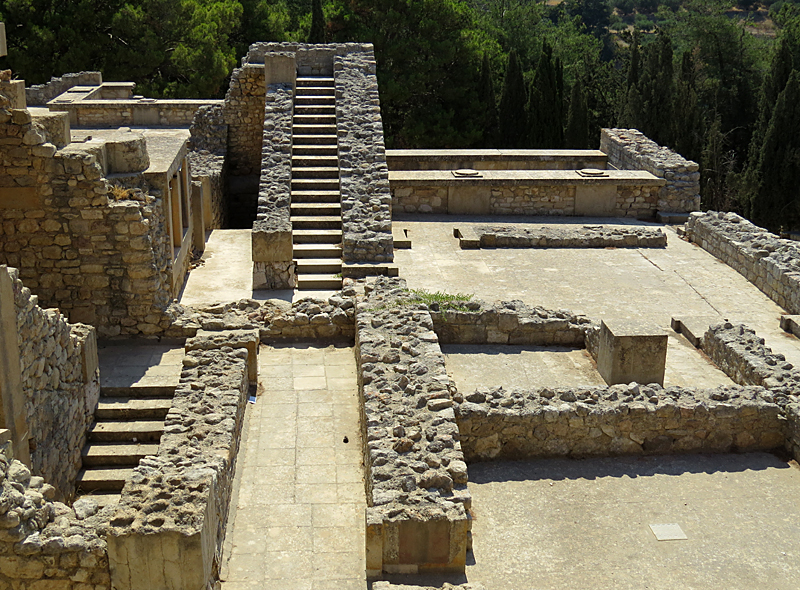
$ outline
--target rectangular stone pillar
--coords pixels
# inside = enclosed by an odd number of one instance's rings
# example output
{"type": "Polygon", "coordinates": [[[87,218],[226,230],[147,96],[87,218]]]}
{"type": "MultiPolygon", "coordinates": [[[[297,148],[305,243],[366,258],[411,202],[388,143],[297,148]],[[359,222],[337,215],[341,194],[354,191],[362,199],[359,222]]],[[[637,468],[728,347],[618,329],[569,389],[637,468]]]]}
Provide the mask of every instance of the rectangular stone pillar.
{"type": "Polygon", "coordinates": [[[204,187],[202,182],[193,181],[191,184],[191,196],[192,228],[192,247],[199,252],[203,252],[205,248],[205,218],[204,187]]]}
{"type": "Polygon", "coordinates": [[[12,282],[8,267],[0,264],[0,425],[10,431],[14,457],[28,466],[31,466],[27,425],[25,418],[25,402],[21,380],[20,361],[16,309],[12,282]]]}
{"type": "Polygon", "coordinates": [[[609,385],[635,382],[644,384],[655,383],[663,386],[666,360],[668,336],[656,326],[623,320],[602,320],[597,355],[597,367],[600,374],[609,385]]]}

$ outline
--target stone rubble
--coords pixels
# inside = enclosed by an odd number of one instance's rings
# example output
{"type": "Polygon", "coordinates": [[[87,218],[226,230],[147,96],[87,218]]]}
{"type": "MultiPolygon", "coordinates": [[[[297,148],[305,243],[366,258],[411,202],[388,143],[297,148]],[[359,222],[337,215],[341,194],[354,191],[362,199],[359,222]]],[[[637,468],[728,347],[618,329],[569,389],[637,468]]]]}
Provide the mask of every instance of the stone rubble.
{"type": "Polygon", "coordinates": [[[101,71],[84,71],[82,72],[65,74],[59,77],[52,77],[46,84],[33,85],[25,87],[26,101],[28,106],[44,106],[48,102],[71,88],[78,86],[99,86],[103,83],[101,71]]]}
{"type": "Polygon", "coordinates": [[[475,232],[479,237],[481,247],[492,248],[606,248],[610,247],[625,248],[659,248],[666,247],[667,237],[660,228],[638,227],[611,228],[598,225],[585,225],[580,227],[570,226],[563,228],[548,226],[531,228],[515,226],[487,226],[475,228],[475,232]]]}

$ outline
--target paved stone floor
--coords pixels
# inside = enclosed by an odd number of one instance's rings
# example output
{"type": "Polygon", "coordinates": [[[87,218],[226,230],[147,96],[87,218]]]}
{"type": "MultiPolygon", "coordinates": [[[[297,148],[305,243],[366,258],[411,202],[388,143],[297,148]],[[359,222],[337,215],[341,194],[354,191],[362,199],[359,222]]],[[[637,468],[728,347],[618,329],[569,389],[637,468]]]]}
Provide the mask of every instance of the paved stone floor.
{"type": "MultiPolygon", "coordinates": [[[[606,385],[596,369],[596,365],[587,351],[555,347],[529,347],[509,345],[443,345],[442,349],[445,356],[447,370],[462,393],[472,392],[479,387],[493,387],[502,386],[507,389],[514,387],[526,389],[541,387],[564,387],[606,385]]],[[[708,387],[733,383],[730,379],[710,362],[706,362],[705,375],[694,371],[687,375],[680,371],[688,367],[695,368],[695,352],[688,363],[678,356],[692,349],[682,346],[672,350],[672,357],[665,375],[665,385],[708,387]]]]}
{"type": "Polygon", "coordinates": [[[355,359],[350,346],[320,348],[312,346],[294,345],[276,347],[262,346],[259,356],[259,393],[256,404],[248,406],[245,435],[238,459],[236,490],[226,536],[222,576],[224,590],[263,589],[297,590],[362,590],[366,588],[364,546],[364,512],[366,505],[363,476],[355,359]]]}
{"type": "Polygon", "coordinates": [[[752,590],[758,588],[774,590],[795,590],[800,587],[800,509],[797,499],[800,488],[800,469],[767,453],[584,460],[557,460],[471,464],[469,488],[473,496],[474,559],[467,569],[467,579],[493,590],[652,589],[752,590]],[[689,539],[682,541],[657,541],[648,525],[677,523],[689,539]]]}
{"type": "Polygon", "coordinates": [[[157,342],[153,341],[141,344],[133,344],[129,341],[108,341],[98,343],[98,358],[100,369],[100,379],[101,387],[146,387],[161,386],[174,387],[178,384],[183,366],[184,347],[182,343],[157,342]]]}
{"type": "MultiPolygon", "coordinates": [[[[541,223],[542,218],[506,217],[414,216],[394,222],[398,228],[411,230],[412,250],[395,250],[395,262],[410,288],[470,293],[487,301],[519,299],[529,304],[584,313],[592,317],[648,320],[670,332],[670,319],[676,315],[712,315],[745,322],[757,331],[775,351],[781,352],[796,365],[800,362],[800,341],[780,330],[779,319],[783,310],[738,273],[697,246],[681,240],[672,227],[665,227],[669,245],[662,249],[495,249],[461,250],[453,234],[453,227],[477,226],[488,222],[505,225],[541,223]]],[[[706,362],[690,346],[687,340],[672,335],[669,342],[668,366],[674,357],[682,363],[676,370],[689,380],[706,372],[706,362]]],[[[630,220],[552,218],[547,223],[652,225],[630,220]]]]}

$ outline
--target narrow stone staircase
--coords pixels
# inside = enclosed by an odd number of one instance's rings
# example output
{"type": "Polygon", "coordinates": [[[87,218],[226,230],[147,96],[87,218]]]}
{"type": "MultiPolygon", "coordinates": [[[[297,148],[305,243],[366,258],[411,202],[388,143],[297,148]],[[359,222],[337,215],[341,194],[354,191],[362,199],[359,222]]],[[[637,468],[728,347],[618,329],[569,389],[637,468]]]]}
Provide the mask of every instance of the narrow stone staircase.
{"type": "Polygon", "coordinates": [[[160,439],[164,429],[164,420],[171,405],[175,389],[171,386],[147,386],[143,387],[103,387],[95,416],[95,422],[90,429],[86,445],[82,453],[83,468],[78,477],[78,496],[90,495],[102,505],[118,501],[122,488],[141,458],[157,453],[160,439]]]}
{"type": "Polygon", "coordinates": [[[298,290],[334,290],[342,287],[342,233],[335,103],[334,78],[316,77],[297,78],[294,105],[291,202],[291,217],[293,232],[293,255],[297,266],[298,290]]]}

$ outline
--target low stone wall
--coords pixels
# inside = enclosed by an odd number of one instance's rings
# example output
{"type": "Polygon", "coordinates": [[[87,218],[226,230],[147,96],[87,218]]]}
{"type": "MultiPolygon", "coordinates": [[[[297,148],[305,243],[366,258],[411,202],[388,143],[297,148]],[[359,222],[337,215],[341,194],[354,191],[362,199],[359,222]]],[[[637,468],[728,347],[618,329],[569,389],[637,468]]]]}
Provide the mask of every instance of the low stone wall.
{"type": "Polygon", "coordinates": [[[607,155],[600,150],[531,150],[487,149],[473,150],[465,149],[447,150],[401,149],[386,151],[387,163],[391,171],[402,170],[451,170],[464,169],[487,170],[575,170],[587,168],[598,169],[606,169],[607,155]]]}
{"type": "Polygon", "coordinates": [[[800,243],[780,238],[733,213],[708,212],[692,214],[686,225],[686,234],[688,238],[741,274],[780,306],[794,314],[800,313],[800,243]]]}
{"type": "Polygon", "coordinates": [[[297,74],[304,77],[311,76],[322,76],[329,77],[333,76],[333,64],[334,56],[345,51],[355,44],[308,44],[288,42],[259,42],[251,45],[245,59],[247,63],[256,64],[264,64],[266,54],[275,53],[295,53],[295,59],[297,74]]]}
{"type": "Polygon", "coordinates": [[[42,106],[51,100],[75,86],[100,86],[103,82],[101,72],[95,71],[86,71],[82,72],[65,74],[60,77],[52,77],[49,82],[44,84],[27,86],[25,90],[27,106],[42,106]]]}
{"type": "Polygon", "coordinates": [[[168,415],[157,455],[142,459],[125,486],[108,532],[108,553],[113,587],[117,590],[161,588],[206,588],[216,577],[219,566],[242,422],[248,391],[248,346],[255,346],[255,334],[251,345],[234,334],[222,341],[242,344],[242,349],[218,344],[217,334],[188,341],[183,373],[168,415]]]}
{"type": "Polygon", "coordinates": [[[467,471],[460,445],[453,407],[455,387],[447,375],[431,317],[425,306],[410,304],[404,280],[381,278],[366,289],[364,298],[358,301],[356,313],[356,352],[364,433],[367,501],[367,541],[366,554],[368,575],[378,575],[381,571],[411,573],[430,570],[464,571],[468,543],[470,494],[467,489],[467,471]]]}
{"type": "Polygon", "coordinates": [[[469,583],[454,585],[449,583],[445,583],[441,586],[426,586],[399,584],[394,584],[387,581],[377,581],[372,583],[371,590],[485,590],[485,587],[479,583],[469,583]]]}
{"type": "Polygon", "coordinates": [[[538,306],[530,307],[520,301],[498,302],[493,304],[477,301],[467,301],[462,309],[439,310],[437,303],[431,306],[430,313],[439,342],[443,344],[503,344],[545,346],[553,345],[583,347],[586,331],[592,324],[588,318],[576,315],[566,310],[547,310],[538,306]]]}
{"type": "Polygon", "coordinates": [[[783,446],[785,438],[784,423],[780,406],[773,403],[767,391],[757,387],[722,387],[710,390],[700,390],[672,387],[664,389],[656,385],[646,386],[633,383],[626,385],[569,389],[539,389],[531,391],[479,390],[464,397],[464,401],[455,407],[464,454],[469,461],[520,459],[547,457],[572,457],[770,450],[783,446]]]}
{"type": "Polygon", "coordinates": [[[51,110],[68,112],[71,125],[82,127],[158,126],[189,127],[196,112],[200,107],[220,104],[219,100],[192,100],[134,99],[132,100],[83,100],[67,103],[56,102],[48,106],[51,110]]]}
{"type": "Polygon", "coordinates": [[[264,121],[261,175],[258,199],[257,219],[252,229],[253,289],[292,289],[297,283],[293,259],[292,226],[290,217],[292,172],[291,168],[293,107],[293,90],[290,84],[270,84],[267,89],[264,121]]]}
{"type": "Polygon", "coordinates": [[[393,241],[391,228],[392,202],[389,186],[374,54],[371,45],[355,46],[347,54],[337,56],[334,61],[334,72],[336,91],[336,110],[342,215],[343,259],[346,263],[363,262],[391,262],[393,258],[393,241]]]}
{"type": "MultiPolygon", "coordinates": [[[[535,227],[529,228],[517,226],[486,226],[474,228],[469,234],[478,242],[472,247],[495,248],[662,248],[667,246],[667,236],[660,228],[638,227],[571,226],[567,225],[561,227],[535,227]]],[[[462,239],[461,248],[465,247],[462,239]]]]}
{"type": "Polygon", "coordinates": [[[700,210],[700,178],[699,165],[684,158],[668,148],[660,146],[635,129],[601,129],[600,149],[607,154],[609,165],[620,170],[644,170],[666,181],[666,185],[661,190],[657,197],[656,208],[663,212],[688,212],[700,210]]]}
{"type": "Polygon", "coordinates": [[[17,340],[19,345],[20,377],[24,399],[25,420],[28,430],[32,471],[53,486],[55,498],[68,501],[74,497],[77,475],[82,465],[81,451],[85,444],[87,432],[94,419],[94,413],[100,392],[97,352],[94,328],[82,325],[69,325],[57,309],[44,310],[37,305],[38,299],[19,281],[16,269],[9,269],[12,282],[17,321],[17,340]]]}

